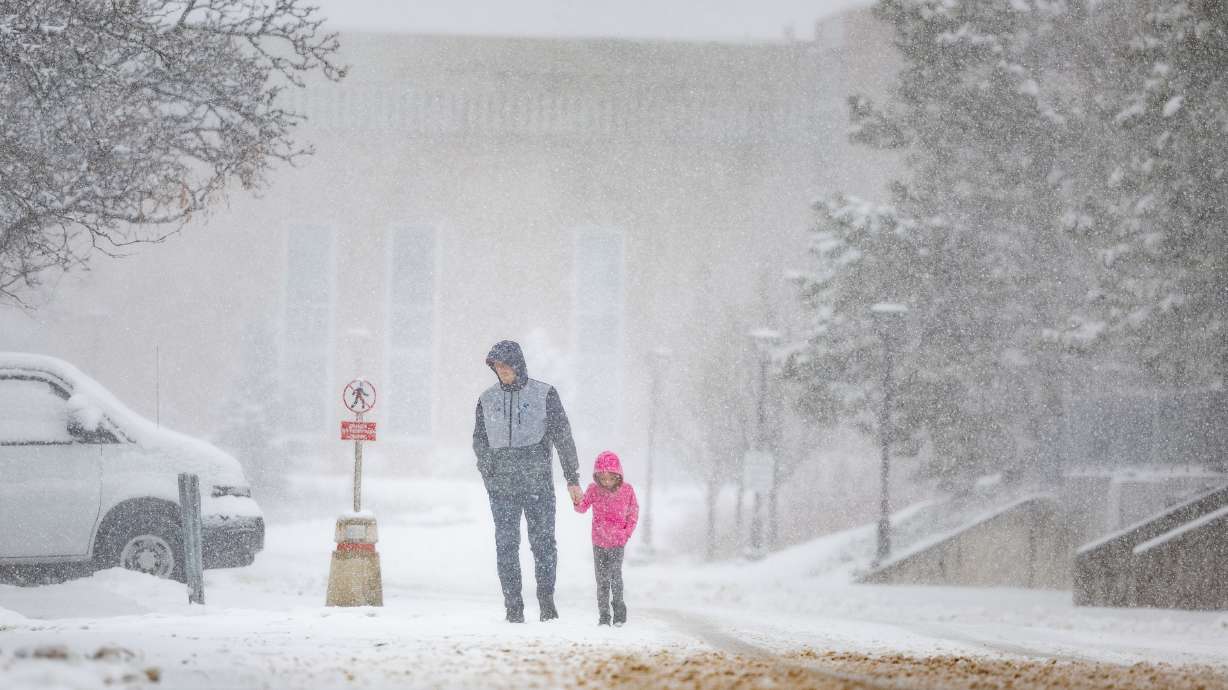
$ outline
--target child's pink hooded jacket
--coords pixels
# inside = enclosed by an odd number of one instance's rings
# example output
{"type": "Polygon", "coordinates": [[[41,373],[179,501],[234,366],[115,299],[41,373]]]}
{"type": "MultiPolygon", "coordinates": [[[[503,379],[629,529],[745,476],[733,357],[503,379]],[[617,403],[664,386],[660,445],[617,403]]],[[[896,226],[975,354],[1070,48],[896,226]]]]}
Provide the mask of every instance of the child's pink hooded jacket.
{"type": "Polygon", "coordinates": [[[610,472],[618,475],[620,479],[614,490],[608,490],[595,483],[590,484],[580,502],[574,505],[577,512],[585,513],[591,505],[593,509],[592,541],[594,545],[603,548],[625,547],[635,528],[638,520],[638,504],[635,493],[631,485],[622,480],[623,474],[619,457],[612,452],[606,451],[597,456],[593,475],[599,472],[610,472]]]}

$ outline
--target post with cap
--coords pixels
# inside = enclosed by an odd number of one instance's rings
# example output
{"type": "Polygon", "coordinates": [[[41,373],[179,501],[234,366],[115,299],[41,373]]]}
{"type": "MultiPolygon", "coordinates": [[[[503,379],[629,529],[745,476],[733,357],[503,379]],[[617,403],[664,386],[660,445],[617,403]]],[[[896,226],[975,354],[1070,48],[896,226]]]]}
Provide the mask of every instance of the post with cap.
{"type": "MultiPolygon", "coordinates": [[[[764,521],[764,498],[767,493],[770,512],[768,524],[775,531],[775,505],[778,474],[778,459],[768,420],[769,372],[773,349],[781,343],[782,335],[774,329],[763,327],[753,330],[748,334],[758,361],[758,375],[756,405],[756,428],[753,447],[744,460],[744,471],[750,474],[750,481],[746,482],[753,492],[753,498],[750,528],[750,544],[748,556],[753,559],[762,558],[766,553],[764,521]]],[[[774,533],[769,541],[775,541],[774,533]]]]}
{"type": "Polygon", "coordinates": [[[891,535],[889,485],[889,448],[891,440],[891,410],[894,394],[893,365],[894,343],[901,323],[908,313],[907,305],[894,302],[880,302],[869,307],[870,314],[882,340],[884,360],[881,405],[878,417],[878,430],[880,449],[880,513],[877,531],[876,565],[886,560],[890,553],[891,535]]]}

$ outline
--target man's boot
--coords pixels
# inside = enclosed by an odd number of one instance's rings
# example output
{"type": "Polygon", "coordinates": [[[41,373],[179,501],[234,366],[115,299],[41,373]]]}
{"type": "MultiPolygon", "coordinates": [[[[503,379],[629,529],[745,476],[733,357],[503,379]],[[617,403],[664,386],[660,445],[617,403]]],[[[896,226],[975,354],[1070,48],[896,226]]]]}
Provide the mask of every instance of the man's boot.
{"type": "Polygon", "coordinates": [[[506,621],[512,623],[524,623],[525,621],[523,613],[523,607],[508,607],[506,610],[506,621]]]}
{"type": "Polygon", "coordinates": [[[540,617],[540,621],[545,622],[551,620],[559,619],[558,613],[553,600],[553,596],[549,595],[539,596],[540,617]]]}
{"type": "Polygon", "coordinates": [[[613,623],[615,627],[620,627],[626,623],[627,617],[627,610],[625,604],[622,602],[613,602],[613,623]]]}

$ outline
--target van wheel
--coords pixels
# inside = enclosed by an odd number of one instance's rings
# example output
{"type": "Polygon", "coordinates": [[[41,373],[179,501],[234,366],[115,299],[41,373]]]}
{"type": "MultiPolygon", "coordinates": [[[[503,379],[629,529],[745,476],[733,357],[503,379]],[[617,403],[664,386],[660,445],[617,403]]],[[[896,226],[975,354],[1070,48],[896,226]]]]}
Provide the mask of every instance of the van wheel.
{"type": "Polygon", "coordinates": [[[126,569],[185,582],[183,546],[178,524],[165,518],[152,517],[135,524],[119,526],[107,539],[105,567],[119,566],[126,569]]]}

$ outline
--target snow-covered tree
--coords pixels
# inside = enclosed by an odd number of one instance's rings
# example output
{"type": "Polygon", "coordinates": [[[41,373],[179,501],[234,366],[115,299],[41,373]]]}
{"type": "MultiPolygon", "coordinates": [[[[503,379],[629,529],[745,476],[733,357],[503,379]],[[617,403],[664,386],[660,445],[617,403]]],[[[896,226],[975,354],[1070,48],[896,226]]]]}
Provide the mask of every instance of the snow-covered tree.
{"type": "Polygon", "coordinates": [[[804,416],[822,425],[850,424],[875,437],[880,433],[878,416],[885,392],[883,375],[889,346],[893,363],[893,403],[886,432],[897,451],[911,452],[926,437],[934,442],[932,474],[946,475],[956,466],[968,469],[990,449],[984,433],[989,411],[974,407],[969,361],[977,354],[957,331],[962,320],[952,315],[967,307],[957,294],[945,294],[943,255],[928,249],[950,230],[939,222],[921,223],[894,208],[837,195],[815,206],[818,217],[811,246],[813,269],[796,275],[804,303],[813,319],[809,336],[789,354],[785,375],[802,384],[797,406],[804,416]],[[886,300],[900,301],[910,308],[907,315],[887,324],[876,322],[871,307],[886,300]],[[954,352],[957,347],[965,348],[964,357],[954,352]]]}
{"type": "Polygon", "coordinates": [[[318,72],[331,79],[341,79],[345,70],[333,63],[338,47],[336,35],[323,32],[317,10],[298,0],[0,0],[0,201],[0,299],[16,301],[45,274],[85,264],[95,252],[113,255],[136,243],[162,240],[218,199],[232,181],[246,188],[260,188],[275,161],[292,162],[310,151],[290,136],[300,116],[285,108],[280,94],[289,86],[303,86],[305,76],[318,72]]]}
{"type": "Polygon", "coordinates": [[[897,440],[932,440],[931,471],[947,477],[992,468],[1051,466],[1055,421],[1060,405],[1069,316],[1084,290],[1084,253],[1062,224],[1080,190],[1075,182],[1082,163],[1077,154],[1087,138],[1088,97],[1068,59],[1078,56],[1079,29],[1086,17],[1082,3],[1034,0],[880,0],[873,11],[892,26],[905,64],[885,109],[855,95],[850,100],[854,139],[871,146],[904,150],[911,175],[893,186],[893,205],[878,207],[836,196],[818,205],[814,272],[802,279],[804,294],[817,321],[808,343],[798,351],[795,373],[812,383],[803,403],[814,413],[874,426],[867,413],[879,395],[881,346],[868,308],[878,301],[900,301],[910,306],[897,374],[899,393],[892,431],[897,440]]]}
{"type": "Polygon", "coordinates": [[[1103,19],[1112,43],[1100,62],[1099,76],[1110,88],[1102,96],[1101,111],[1113,155],[1102,163],[1100,186],[1089,198],[1088,208],[1071,224],[1076,234],[1093,239],[1101,252],[1098,289],[1093,294],[1092,308],[1108,325],[1102,336],[1140,352],[1149,369],[1171,383],[1185,385],[1228,380],[1228,145],[1228,6],[1221,0],[1156,0],[1147,4],[1109,4],[1103,19]]]}

